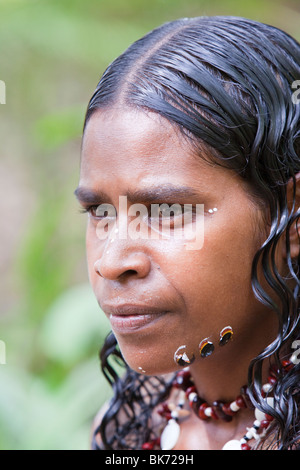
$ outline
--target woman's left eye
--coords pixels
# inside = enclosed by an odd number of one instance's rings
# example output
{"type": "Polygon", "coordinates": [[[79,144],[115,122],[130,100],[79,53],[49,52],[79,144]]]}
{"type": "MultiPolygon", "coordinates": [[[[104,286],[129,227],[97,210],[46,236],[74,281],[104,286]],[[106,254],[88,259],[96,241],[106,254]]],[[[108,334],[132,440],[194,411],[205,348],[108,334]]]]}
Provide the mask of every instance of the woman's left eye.
{"type": "Polygon", "coordinates": [[[150,222],[153,224],[159,224],[160,227],[168,226],[173,229],[180,228],[184,225],[191,222],[193,218],[193,212],[192,208],[188,208],[182,205],[178,204],[171,204],[164,203],[159,205],[157,204],[151,206],[151,211],[149,215],[150,222]]]}

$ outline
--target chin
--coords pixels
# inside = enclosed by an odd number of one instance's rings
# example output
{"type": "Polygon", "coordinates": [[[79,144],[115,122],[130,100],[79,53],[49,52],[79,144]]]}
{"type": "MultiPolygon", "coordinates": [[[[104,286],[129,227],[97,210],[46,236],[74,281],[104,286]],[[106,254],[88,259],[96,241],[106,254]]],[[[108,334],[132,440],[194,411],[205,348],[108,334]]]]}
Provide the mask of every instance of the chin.
{"type": "Polygon", "coordinates": [[[149,376],[157,376],[164,375],[175,372],[179,370],[178,366],[175,364],[172,358],[168,361],[164,360],[159,360],[159,357],[154,358],[151,354],[149,354],[145,351],[137,353],[128,353],[120,348],[121,352],[124,359],[126,363],[130,368],[138,373],[149,376]]]}

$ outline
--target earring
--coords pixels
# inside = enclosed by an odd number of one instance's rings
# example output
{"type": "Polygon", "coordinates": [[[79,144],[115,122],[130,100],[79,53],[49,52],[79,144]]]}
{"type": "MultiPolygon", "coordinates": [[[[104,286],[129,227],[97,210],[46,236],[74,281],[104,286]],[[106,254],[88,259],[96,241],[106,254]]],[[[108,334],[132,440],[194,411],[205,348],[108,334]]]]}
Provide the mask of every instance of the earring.
{"type": "Polygon", "coordinates": [[[186,348],[186,345],[182,345],[184,346],[180,346],[176,351],[174,355],[174,362],[180,366],[185,367],[190,365],[194,362],[195,358],[194,353],[191,358],[191,359],[188,357],[186,351],[180,352],[181,350],[186,348]]]}
{"type": "Polygon", "coordinates": [[[233,335],[233,331],[230,325],[221,330],[220,335],[219,346],[223,346],[225,345],[232,339],[233,335]]]}
{"type": "Polygon", "coordinates": [[[213,343],[208,340],[208,338],[206,338],[202,340],[199,345],[199,352],[201,357],[205,358],[211,355],[215,349],[213,343]]]}

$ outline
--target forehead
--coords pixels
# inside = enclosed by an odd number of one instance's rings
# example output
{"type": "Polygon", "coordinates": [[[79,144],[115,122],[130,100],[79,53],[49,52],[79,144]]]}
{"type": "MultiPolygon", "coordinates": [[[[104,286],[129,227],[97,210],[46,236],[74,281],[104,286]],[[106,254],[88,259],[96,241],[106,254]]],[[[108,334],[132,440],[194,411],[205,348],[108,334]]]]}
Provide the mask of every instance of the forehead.
{"type": "Polygon", "coordinates": [[[146,113],[133,110],[123,111],[117,108],[109,111],[97,111],[90,119],[87,125],[83,140],[82,155],[82,159],[85,164],[94,163],[98,160],[104,161],[106,158],[110,158],[111,166],[115,167],[122,164],[125,159],[128,165],[134,162],[137,167],[155,163],[160,164],[166,163],[172,167],[172,157],[178,154],[182,157],[187,153],[187,144],[179,132],[165,119],[153,113],[146,114],[146,113]]]}
{"type": "Polygon", "coordinates": [[[103,182],[108,179],[118,181],[120,185],[126,180],[134,184],[157,182],[165,183],[176,180],[180,181],[188,179],[195,180],[195,171],[203,173],[205,168],[207,174],[210,166],[206,164],[196,155],[192,146],[176,127],[171,125],[167,120],[154,113],[147,113],[139,111],[114,109],[94,112],[87,124],[82,145],[81,168],[81,184],[97,184],[97,180],[103,182]]]}
{"type": "MultiPolygon", "coordinates": [[[[202,159],[200,154],[196,154],[194,146],[184,138],[179,130],[165,119],[153,113],[147,114],[141,111],[112,109],[108,111],[98,111],[93,114],[87,124],[82,145],[82,150],[79,189],[77,196],[85,193],[85,197],[78,200],[90,199],[87,194],[101,194],[101,198],[117,204],[119,195],[134,195],[135,202],[153,200],[167,195],[171,203],[181,201],[185,203],[192,203],[196,202],[208,204],[216,202],[233,205],[239,202],[239,207],[245,204],[245,211],[253,203],[244,180],[235,172],[227,169],[220,165],[206,162],[211,158],[207,150],[202,159]]],[[[98,199],[93,196],[92,200],[98,199]]]]}

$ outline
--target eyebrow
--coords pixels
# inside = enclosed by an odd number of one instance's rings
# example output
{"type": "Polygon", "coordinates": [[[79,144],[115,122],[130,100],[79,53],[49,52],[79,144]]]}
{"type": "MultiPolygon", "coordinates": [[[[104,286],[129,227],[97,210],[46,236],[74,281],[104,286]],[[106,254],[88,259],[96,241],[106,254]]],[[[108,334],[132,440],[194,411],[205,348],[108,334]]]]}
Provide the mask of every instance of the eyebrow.
{"type": "MultiPolygon", "coordinates": [[[[129,191],[124,195],[133,203],[139,202],[150,203],[169,200],[175,202],[176,198],[180,199],[195,198],[199,198],[200,196],[199,192],[188,186],[176,186],[168,184],[169,185],[162,185],[144,190],[139,190],[129,191]]],[[[100,190],[95,191],[84,187],[79,186],[74,192],[77,199],[84,204],[98,204],[101,202],[110,202],[110,198],[105,193],[100,190]]]]}

